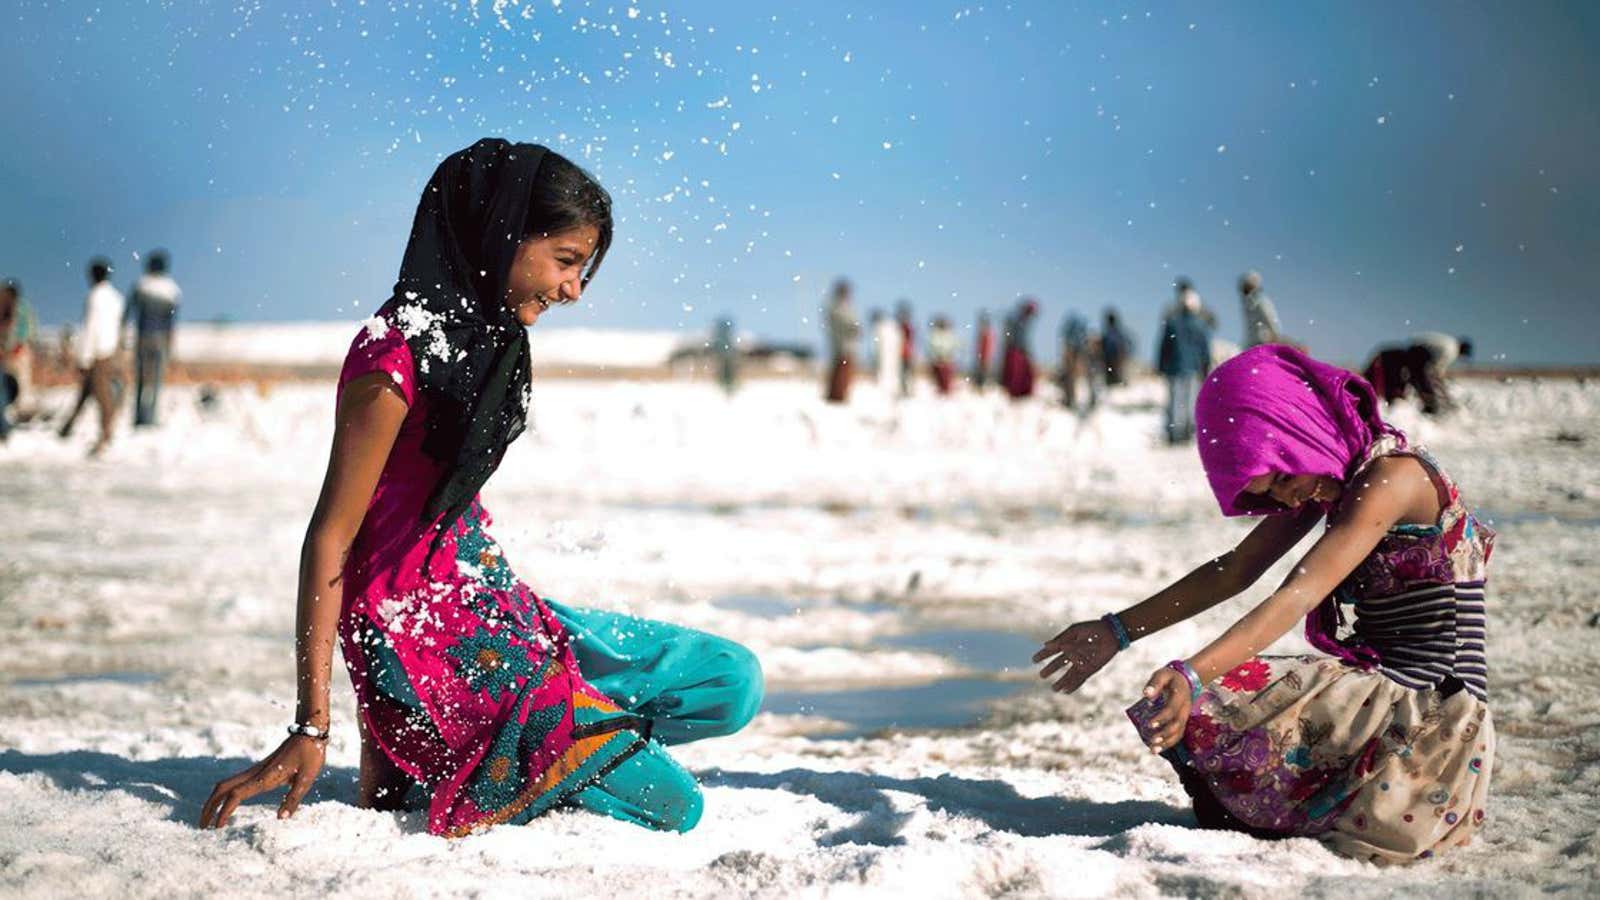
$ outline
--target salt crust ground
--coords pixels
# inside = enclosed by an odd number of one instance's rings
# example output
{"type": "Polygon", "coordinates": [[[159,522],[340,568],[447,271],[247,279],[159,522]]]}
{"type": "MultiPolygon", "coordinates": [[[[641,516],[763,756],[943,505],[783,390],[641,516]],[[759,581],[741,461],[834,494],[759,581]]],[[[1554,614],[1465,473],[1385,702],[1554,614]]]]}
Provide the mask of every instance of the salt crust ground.
{"type": "MultiPolygon", "coordinates": [[[[816,717],[763,715],[741,736],[681,749],[707,786],[706,820],[690,836],[660,835],[574,812],[452,843],[426,835],[419,817],[354,808],[355,734],[341,675],[329,767],[298,817],[279,823],[266,803],[243,808],[230,830],[203,834],[190,825],[211,785],[276,744],[293,701],[290,636],[296,551],[325,461],[332,391],[311,385],[228,392],[207,412],[185,391],[168,395],[165,428],[124,438],[103,461],[83,462],[88,433],[63,446],[43,431],[22,431],[0,454],[0,490],[7,526],[0,569],[0,893],[12,896],[504,895],[1324,895],[1589,893],[1600,876],[1600,649],[1594,544],[1600,536],[1600,388],[1566,382],[1467,385],[1465,411],[1443,424],[1397,416],[1434,449],[1501,529],[1491,596],[1492,693],[1501,742],[1488,830],[1474,847],[1401,870],[1348,862],[1305,840],[1270,843],[1196,831],[1169,774],[1135,742],[1120,711],[1156,664],[1197,647],[1275,582],[1128,651],[1077,696],[1061,699],[1029,683],[1025,658],[1015,661],[1020,694],[994,704],[981,727],[827,740],[816,717]]],[[[549,596],[695,624],[746,642],[763,656],[774,692],[934,682],[975,668],[956,654],[890,648],[884,641],[929,627],[1011,631],[1042,639],[1069,622],[1139,597],[1235,541],[1243,528],[1216,516],[1193,453],[1156,445],[1156,385],[1137,385],[1086,422],[1041,402],[1016,408],[990,396],[891,403],[864,390],[849,409],[824,408],[808,383],[757,383],[730,401],[703,385],[558,382],[537,387],[537,432],[516,445],[485,496],[519,574],[549,596]],[[765,598],[792,614],[724,602],[735,596],[765,598]]]]}

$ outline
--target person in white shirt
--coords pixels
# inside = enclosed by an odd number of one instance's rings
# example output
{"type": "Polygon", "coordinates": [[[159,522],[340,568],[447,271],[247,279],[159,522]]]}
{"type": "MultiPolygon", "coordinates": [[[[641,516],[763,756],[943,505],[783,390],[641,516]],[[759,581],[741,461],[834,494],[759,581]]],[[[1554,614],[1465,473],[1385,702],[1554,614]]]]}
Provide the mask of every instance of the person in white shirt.
{"type": "Polygon", "coordinates": [[[955,359],[959,344],[959,339],[949,319],[940,315],[934,319],[928,335],[928,359],[937,390],[940,395],[949,395],[953,388],[955,369],[955,359]]]}
{"type": "Polygon", "coordinates": [[[893,318],[874,310],[873,317],[873,337],[876,353],[877,381],[886,396],[895,396],[899,391],[903,361],[902,356],[903,333],[900,324],[893,318]]]}
{"type": "Polygon", "coordinates": [[[1461,356],[1471,356],[1471,340],[1434,331],[1425,331],[1412,335],[1411,346],[1423,348],[1429,357],[1428,361],[1439,377],[1443,377],[1448,370],[1461,356]]]}
{"type": "Polygon", "coordinates": [[[99,438],[91,450],[91,455],[99,455],[109,444],[112,434],[115,403],[112,382],[125,305],[123,296],[110,282],[111,266],[108,260],[98,257],[90,261],[89,272],[90,289],[86,298],[84,322],[74,348],[75,361],[81,375],[81,385],[78,400],[60,429],[62,439],[69,437],[77,419],[92,394],[100,410],[101,430],[99,438]]]}
{"type": "Polygon", "coordinates": [[[169,261],[166,251],[154,250],[146,257],[146,272],[137,282],[131,292],[128,313],[136,325],[135,358],[135,427],[157,425],[157,401],[169,357],[176,313],[182,292],[168,271],[169,261]]]}

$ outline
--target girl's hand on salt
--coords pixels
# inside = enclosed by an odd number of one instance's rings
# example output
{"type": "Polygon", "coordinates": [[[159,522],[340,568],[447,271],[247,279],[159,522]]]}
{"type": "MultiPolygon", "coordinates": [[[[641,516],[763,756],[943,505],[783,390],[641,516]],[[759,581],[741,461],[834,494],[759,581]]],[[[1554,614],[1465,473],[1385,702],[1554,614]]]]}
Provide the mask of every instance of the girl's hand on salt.
{"type": "Polygon", "coordinates": [[[1171,668],[1163,667],[1152,675],[1143,691],[1143,697],[1153,700],[1159,699],[1159,711],[1148,724],[1149,746],[1152,752],[1159,753],[1169,749],[1176,745],[1184,733],[1192,701],[1191,683],[1181,673],[1171,668]]]}
{"type": "Polygon", "coordinates": [[[220,828],[227,824],[236,808],[250,798],[288,783],[290,787],[279,807],[278,816],[281,820],[292,815],[309,789],[324,763],[325,741],[301,735],[292,735],[266,758],[248,769],[218,783],[203,806],[199,823],[201,828],[220,828]]]}
{"type": "Polygon", "coordinates": [[[1064,673],[1051,687],[1056,692],[1073,693],[1092,675],[1106,665],[1118,651],[1117,639],[1111,628],[1102,620],[1075,623],[1049,640],[1031,658],[1037,664],[1050,660],[1040,671],[1040,678],[1048,679],[1065,669],[1064,673]]]}

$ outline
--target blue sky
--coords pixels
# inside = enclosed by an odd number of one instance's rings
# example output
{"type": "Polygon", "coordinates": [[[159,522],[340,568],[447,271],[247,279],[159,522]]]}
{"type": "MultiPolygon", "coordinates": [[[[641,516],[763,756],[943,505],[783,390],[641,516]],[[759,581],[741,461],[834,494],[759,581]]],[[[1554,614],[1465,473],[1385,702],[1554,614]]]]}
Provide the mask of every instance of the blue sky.
{"type": "Polygon", "coordinates": [[[1027,293],[1040,297],[1052,333],[1064,312],[1118,306],[1146,345],[1174,275],[1188,274],[1219,313],[1224,336],[1238,338],[1237,273],[1259,268],[1290,332],[1327,358],[1356,363],[1374,344],[1428,327],[1473,335],[1482,361],[1598,363],[1600,255],[1600,118],[1597,8],[1587,4],[1293,4],[599,3],[261,2],[12,5],[0,30],[5,149],[1,156],[0,273],[17,278],[47,323],[78,315],[84,261],[97,252],[112,256],[126,285],[150,246],[170,248],[190,319],[326,319],[366,315],[389,294],[419,189],[441,157],[487,134],[550,144],[594,171],[616,197],[619,242],[580,308],[561,311],[560,325],[701,329],[723,311],[768,338],[817,340],[819,301],[833,276],[850,275],[865,309],[908,297],[921,314],[949,313],[962,325],[1027,293]]]}

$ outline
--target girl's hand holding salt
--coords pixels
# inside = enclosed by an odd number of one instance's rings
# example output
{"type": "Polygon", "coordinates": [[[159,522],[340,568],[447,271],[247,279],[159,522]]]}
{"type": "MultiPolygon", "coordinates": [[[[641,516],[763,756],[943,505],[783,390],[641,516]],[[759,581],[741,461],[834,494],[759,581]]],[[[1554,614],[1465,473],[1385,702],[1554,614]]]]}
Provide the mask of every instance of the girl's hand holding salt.
{"type": "Polygon", "coordinates": [[[1065,669],[1064,673],[1051,687],[1056,692],[1073,693],[1092,675],[1106,665],[1119,650],[1119,642],[1110,625],[1103,620],[1075,623],[1049,640],[1031,658],[1035,664],[1050,660],[1040,671],[1040,678],[1048,679],[1065,669]]]}
{"type": "Polygon", "coordinates": [[[1184,674],[1169,665],[1157,670],[1151,677],[1143,691],[1143,697],[1153,701],[1159,712],[1149,721],[1147,734],[1151,751],[1158,753],[1174,747],[1184,734],[1193,698],[1192,684],[1184,674]]]}
{"type": "Polygon", "coordinates": [[[203,828],[219,828],[226,825],[237,807],[250,798],[288,783],[290,787],[279,806],[278,818],[287,818],[294,813],[324,764],[326,740],[300,735],[292,735],[267,757],[250,768],[218,783],[203,806],[199,825],[203,828]]]}

